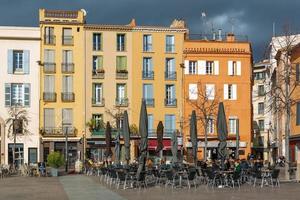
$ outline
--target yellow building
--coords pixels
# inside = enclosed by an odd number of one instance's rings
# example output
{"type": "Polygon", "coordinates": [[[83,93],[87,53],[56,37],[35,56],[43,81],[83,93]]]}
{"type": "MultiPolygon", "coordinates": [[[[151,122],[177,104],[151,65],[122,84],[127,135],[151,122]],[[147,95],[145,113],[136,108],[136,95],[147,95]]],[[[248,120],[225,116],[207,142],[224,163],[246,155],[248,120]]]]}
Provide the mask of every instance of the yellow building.
{"type": "Polygon", "coordinates": [[[46,160],[50,151],[59,151],[63,153],[65,148],[65,134],[68,133],[70,164],[73,165],[78,155],[78,151],[83,151],[83,147],[79,142],[85,129],[85,112],[84,108],[85,103],[84,86],[85,73],[84,46],[84,31],[83,26],[85,22],[85,11],[65,11],[40,9],[39,16],[41,35],[41,55],[40,90],[41,94],[40,105],[40,119],[41,145],[41,160],[46,160]]]}

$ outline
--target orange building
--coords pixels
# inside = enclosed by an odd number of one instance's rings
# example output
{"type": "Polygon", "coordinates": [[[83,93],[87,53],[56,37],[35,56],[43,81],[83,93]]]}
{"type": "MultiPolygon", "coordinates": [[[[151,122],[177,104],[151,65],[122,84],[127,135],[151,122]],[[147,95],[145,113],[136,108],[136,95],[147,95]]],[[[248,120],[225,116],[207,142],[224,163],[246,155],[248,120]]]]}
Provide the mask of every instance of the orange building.
{"type": "Polygon", "coordinates": [[[251,100],[252,96],[252,54],[251,45],[246,38],[241,38],[241,40],[237,40],[235,34],[228,34],[225,36],[220,35],[211,39],[203,38],[199,35],[188,35],[184,43],[184,77],[183,81],[184,105],[184,143],[188,152],[191,148],[189,129],[189,120],[192,110],[196,110],[197,117],[198,137],[198,158],[203,160],[205,146],[207,147],[207,158],[216,159],[218,142],[216,122],[217,117],[218,103],[223,101],[225,108],[225,113],[228,126],[228,134],[227,143],[228,151],[233,157],[236,147],[236,139],[239,134],[239,152],[240,158],[246,158],[251,151],[252,115],[252,105],[251,100]],[[207,146],[205,143],[205,135],[207,135],[207,146]]]}

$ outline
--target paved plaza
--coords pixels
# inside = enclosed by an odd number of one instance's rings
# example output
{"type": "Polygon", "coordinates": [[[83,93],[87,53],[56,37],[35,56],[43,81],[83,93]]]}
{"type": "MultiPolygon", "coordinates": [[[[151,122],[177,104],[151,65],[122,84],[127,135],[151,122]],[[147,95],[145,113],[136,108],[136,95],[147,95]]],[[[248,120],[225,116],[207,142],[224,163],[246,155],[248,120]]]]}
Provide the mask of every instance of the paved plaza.
{"type": "Polygon", "coordinates": [[[188,188],[175,189],[160,187],[154,187],[140,190],[136,189],[118,190],[101,183],[97,177],[92,177],[81,175],[70,175],[68,176],[62,176],[58,178],[51,177],[47,178],[23,177],[11,177],[0,179],[0,199],[16,200],[20,199],[25,200],[39,200],[48,199],[65,200],[63,199],[77,200],[81,199],[86,200],[100,199],[101,200],[155,200],[180,200],[185,199],[194,200],[218,199],[227,200],[242,200],[261,199],[266,200],[270,199],[275,200],[280,200],[284,199],[293,200],[299,200],[300,196],[300,183],[282,183],[280,188],[264,187],[266,188],[254,188],[248,185],[244,185],[239,189],[237,188],[209,189],[204,186],[201,186],[196,189],[193,188],[189,190],[188,188]]]}

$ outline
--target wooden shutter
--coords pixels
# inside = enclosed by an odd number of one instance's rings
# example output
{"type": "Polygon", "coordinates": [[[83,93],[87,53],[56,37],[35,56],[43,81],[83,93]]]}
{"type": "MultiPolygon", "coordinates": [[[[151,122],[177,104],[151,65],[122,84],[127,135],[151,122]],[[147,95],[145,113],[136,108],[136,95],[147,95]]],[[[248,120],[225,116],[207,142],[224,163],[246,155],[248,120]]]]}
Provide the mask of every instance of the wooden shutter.
{"type": "Polygon", "coordinates": [[[184,68],[184,70],[185,74],[189,74],[189,60],[185,60],[184,63],[185,70],[184,68]]]}
{"type": "Polygon", "coordinates": [[[23,53],[24,57],[23,55],[23,60],[24,72],[25,74],[29,74],[30,68],[30,51],[28,50],[24,50],[23,53]]]}
{"type": "Polygon", "coordinates": [[[215,75],[219,75],[219,61],[214,61],[214,73],[215,75]]]}
{"type": "Polygon", "coordinates": [[[7,106],[11,106],[11,84],[7,83],[5,83],[5,104],[6,108],[7,106]]]}
{"type": "Polygon", "coordinates": [[[224,90],[223,88],[224,92],[224,100],[227,100],[228,98],[228,84],[224,84],[224,90]]]}
{"type": "Polygon", "coordinates": [[[233,75],[233,70],[232,69],[233,65],[233,61],[228,61],[228,75],[233,75]]]}
{"type": "Polygon", "coordinates": [[[26,106],[30,106],[30,84],[24,84],[24,105],[26,106]]]}
{"type": "Polygon", "coordinates": [[[237,61],[237,75],[239,75],[240,77],[241,73],[241,61],[237,61]]]}
{"type": "Polygon", "coordinates": [[[232,98],[233,100],[237,100],[237,85],[236,84],[232,84],[232,98]]]}
{"type": "Polygon", "coordinates": [[[13,50],[9,49],[7,53],[7,62],[8,70],[8,74],[13,74],[13,50]]]}
{"type": "Polygon", "coordinates": [[[55,126],[55,112],[53,111],[56,111],[52,108],[45,108],[44,111],[44,127],[45,129],[50,128],[54,128],[55,126]]]}
{"type": "Polygon", "coordinates": [[[198,74],[203,75],[207,74],[206,73],[206,61],[204,60],[198,60],[198,74]]]}

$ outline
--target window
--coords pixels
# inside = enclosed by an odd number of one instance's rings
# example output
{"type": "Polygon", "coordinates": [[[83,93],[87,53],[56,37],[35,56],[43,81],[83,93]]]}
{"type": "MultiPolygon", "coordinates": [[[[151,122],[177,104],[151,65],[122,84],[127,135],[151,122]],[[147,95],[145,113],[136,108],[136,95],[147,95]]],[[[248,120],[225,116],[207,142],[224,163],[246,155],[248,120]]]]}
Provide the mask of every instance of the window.
{"type": "Polygon", "coordinates": [[[254,79],[257,80],[264,80],[265,78],[265,72],[257,72],[255,73],[254,74],[254,79]]]}
{"type": "Polygon", "coordinates": [[[26,84],[14,83],[10,84],[8,83],[6,84],[5,85],[5,106],[29,106],[30,104],[30,84],[26,84]]]}
{"type": "Polygon", "coordinates": [[[73,109],[69,108],[63,108],[62,111],[62,123],[63,133],[66,133],[67,131],[68,134],[73,132],[73,109]]]}
{"type": "Polygon", "coordinates": [[[169,80],[176,80],[176,74],[175,59],[173,58],[166,58],[165,65],[165,78],[169,80]]]}
{"type": "Polygon", "coordinates": [[[116,59],[116,64],[117,72],[127,72],[127,57],[125,56],[117,56],[116,59]]]}
{"type": "MultiPolygon", "coordinates": [[[[16,143],[15,148],[15,159],[16,167],[18,167],[24,163],[24,144],[22,143],[16,143]]],[[[8,145],[8,163],[11,164],[13,163],[13,152],[14,144],[10,143],[8,145]]]]}
{"type": "Polygon", "coordinates": [[[95,129],[99,130],[99,129],[103,128],[104,124],[103,119],[103,115],[101,114],[94,114],[93,113],[92,118],[95,122],[95,129]]]}
{"type": "Polygon", "coordinates": [[[63,76],[63,81],[62,79],[63,84],[62,93],[62,101],[68,102],[69,101],[74,101],[75,99],[75,97],[73,91],[73,77],[71,76],[63,76]]]}
{"type": "Polygon", "coordinates": [[[265,103],[262,102],[258,103],[258,114],[259,114],[263,115],[264,113],[264,104],[265,103]]]}
{"type": "Polygon", "coordinates": [[[241,75],[241,61],[228,61],[228,75],[233,76],[237,75],[241,75]]]}
{"type": "Polygon", "coordinates": [[[265,92],[264,85],[258,85],[258,96],[264,96],[265,94],[265,92]]]}
{"type": "Polygon", "coordinates": [[[63,73],[73,73],[74,71],[73,55],[73,51],[71,50],[63,50],[63,55],[62,70],[63,73]]]}
{"type": "Polygon", "coordinates": [[[235,84],[224,84],[224,99],[235,100],[237,99],[237,85],[235,84]]]}
{"type": "Polygon", "coordinates": [[[207,121],[207,133],[209,134],[213,134],[214,132],[214,122],[213,117],[209,117],[207,121]]]}
{"type": "Polygon", "coordinates": [[[175,37],[172,35],[167,35],[166,38],[166,52],[175,52],[175,37]]]}
{"type": "Polygon", "coordinates": [[[197,71],[197,61],[189,61],[189,74],[196,74],[197,73],[196,69],[197,71]]]}
{"type": "Polygon", "coordinates": [[[300,65],[298,62],[296,65],[296,81],[300,81],[300,65]]]}
{"type": "Polygon", "coordinates": [[[237,119],[235,118],[229,118],[229,133],[232,134],[236,134],[237,132],[237,119]]]}
{"type": "Polygon", "coordinates": [[[116,100],[116,104],[119,105],[127,105],[128,101],[127,99],[127,95],[126,84],[117,84],[116,89],[117,89],[116,100]]]}
{"type": "Polygon", "coordinates": [[[300,125],[300,102],[297,102],[296,107],[296,125],[300,125]]]}
{"type": "Polygon", "coordinates": [[[55,65],[56,67],[55,60],[55,50],[45,49],[44,54],[44,73],[55,73],[55,65]]]}
{"type": "Polygon", "coordinates": [[[215,85],[213,84],[206,84],[206,98],[209,100],[213,100],[215,96],[215,85]]]}
{"type": "Polygon", "coordinates": [[[55,76],[53,75],[45,75],[44,78],[44,88],[43,99],[47,101],[54,101],[56,100],[55,87],[55,76]]]}
{"type": "Polygon", "coordinates": [[[154,124],[154,121],[153,114],[148,114],[148,133],[152,134],[155,133],[153,122],[154,124]]]}
{"type": "Polygon", "coordinates": [[[72,30],[71,28],[63,28],[62,44],[65,45],[73,45],[73,41],[72,30]]]}
{"type": "Polygon", "coordinates": [[[151,84],[143,84],[143,97],[146,102],[146,105],[153,106],[154,106],[153,90],[153,85],[151,84]]]}
{"type": "Polygon", "coordinates": [[[117,34],[117,51],[125,51],[125,34],[117,34]]]}
{"type": "Polygon", "coordinates": [[[29,165],[31,163],[37,163],[37,148],[28,148],[28,161],[29,165]]]}
{"type": "Polygon", "coordinates": [[[171,136],[176,129],[176,120],[175,115],[171,114],[166,114],[165,117],[165,128],[164,126],[165,130],[164,131],[166,134],[167,135],[171,136]]]}
{"type": "Polygon", "coordinates": [[[55,109],[53,108],[44,108],[44,131],[47,133],[52,133],[55,128],[55,109]]]}
{"type": "Polygon", "coordinates": [[[143,51],[147,52],[152,51],[152,35],[144,35],[143,38],[143,51]]]}
{"type": "Polygon", "coordinates": [[[168,84],[167,86],[166,84],[165,105],[168,106],[176,106],[177,102],[175,91],[175,85],[173,84],[168,84]]]}
{"type": "Polygon", "coordinates": [[[93,72],[98,72],[96,73],[103,72],[103,57],[101,56],[93,56],[93,72]]]}
{"type": "Polygon", "coordinates": [[[141,76],[145,79],[152,79],[154,76],[153,69],[153,65],[152,58],[150,57],[144,57],[143,60],[143,73],[142,71],[143,75],[142,73],[143,76],[141,76]]]}
{"type": "Polygon", "coordinates": [[[198,96],[198,93],[197,84],[189,84],[189,100],[197,100],[198,96]]]}
{"type": "Polygon", "coordinates": [[[102,42],[101,33],[93,33],[93,50],[96,51],[101,51],[102,49],[102,42]]]}
{"type": "Polygon", "coordinates": [[[100,105],[102,105],[104,103],[103,96],[103,87],[101,83],[94,83],[93,86],[93,104],[100,105]]]}
{"type": "Polygon", "coordinates": [[[44,42],[45,44],[54,45],[55,43],[54,28],[55,27],[45,27],[44,40],[44,42]]]}
{"type": "Polygon", "coordinates": [[[213,73],[214,66],[214,62],[212,61],[206,61],[206,74],[208,75],[212,75],[213,73]]]}
{"type": "Polygon", "coordinates": [[[8,64],[7,62],[8,70],[8,74],[16,74],[20,73],[25,74],[29,74],[30,55],[30,54],[29,50],[13,50],[9,49],[7,53],[8,58],[7,56],[8,64]]]}
{"type": "Polygon", "coordinates": [[[260,120],[258,121],[259,129],[260,131],[264,131],[264,120],[260,120]]]}

